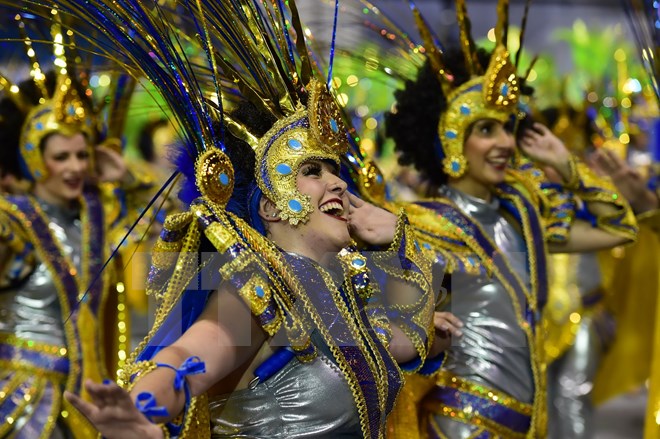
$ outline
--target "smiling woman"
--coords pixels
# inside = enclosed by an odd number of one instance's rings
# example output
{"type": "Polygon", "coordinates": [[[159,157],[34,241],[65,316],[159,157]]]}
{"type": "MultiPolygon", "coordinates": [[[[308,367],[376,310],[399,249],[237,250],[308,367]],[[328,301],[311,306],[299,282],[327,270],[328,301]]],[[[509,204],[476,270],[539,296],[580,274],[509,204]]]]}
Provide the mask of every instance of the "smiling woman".
{"type": "MultiPolygon", "coordinates": [[[[113,376],[118,359],[117,344],[124,319],[117,320],[116,303],[118,291],[113,280],[116,275],[112,267],[101,269],[116,245],[114,235],[120,233],[124,210],[118,202],[127,189],[149,189],[148,185],[139,186],[128,170],[121,156],[102,146],[95,146],[98,136],[94,114],[74,70],[67,74],[48,74],[41,80],[29,80],[17,87],[0,102],[0,143],[6,148],[16,150],[23,176],[30,184],[25,193],[4,194],[0,201],[0,298],[0,399],[0,412],[6,420],[0,427],[0,436],[31,437],[39,433],[46,437],[90,437],[96,433],[78,412],[62,398],[63,390],[85,395],[80,383],[86,378],[101,379],[113,376]]],[[[4,163],[2,167],[13,168],[12,164],[4,163]]]]}
{"type": "MultiPolygon", "coordinates": [[[[387,133],[395,140],[402,164],[413,164],[431,184],[428,198],[404,205],[422,246],[437,252],[439,261],[447,261],[446,285],[452,298],[437,307],[451,310],[464,324],[461,336],[455,338],[441,366],[432,377],[428,393],[410,396],[419,402],[421,421],[418,428],[430,437],[546,437],[546,367],[543,347],[545,332],[540,318],[547,300],[548,278],[546,258],[549,251],[565,252],[604,249],[634,240],[638,229],[629,207],[609,181],[596,176],[570,155],[563,143],[542,124],[532,123],[519,105],[527,79],[518,75],[513,58],[505,46],[508,24],[508,1],[499,0],[495,33],[496,47],[491,53],[476,48],[470,32],[471,24],[463,2],[457,2],[457,18],[461,41],[460,47],[440,47],[418,11],[413,8],[428,58],[415,81],[407,81],[403,90],[396,91],[397,111],[386,115],[387,133]],[[576,219],[578,204],[584,204],[592,217],[591,223],[576,219]],[[560,183],[550,183],[541,169],[553,170],[561,176],[560,183]],[[517,126],[516,139],[510,129],[517,126]]],[[[405,416],[399,416],[396,432],[405,438],[405,416]]]]}
{"type": "Polygon", "coordinates": [[[402,369],[417,370],[433,344],[433,297],[429,262],[419,250],[404,214],[395,215],[349,195],[336,170],[349,141],[341,110],[308,52],[294,1],[204,0],[144,4],[133,0],[69,2],[58,2],[116,42],[98,47],[112,58],[124,59],[134,76],[146,75],[164,96],[183,129],[177,168],[186,176],[181,192],[190,207],[167,218],[155,249],[147,288],[160,302],[153,328],[128,361],[117,383],[84,382],[90,401],[68,392],[65,397],[108,438],[185,437],[355,437],[384,438],[386,421],[403,382],[402,369]],[[374,256],[360,252],[354,240],[373,245],[374,256]],[[189,53],[209,55],[207,67],[198,56],[189,60],[189,53]],[[232,112],[219,109],[231,95],[232,112]],[[195,47],[181,47],[183,40],[195,47]]]}

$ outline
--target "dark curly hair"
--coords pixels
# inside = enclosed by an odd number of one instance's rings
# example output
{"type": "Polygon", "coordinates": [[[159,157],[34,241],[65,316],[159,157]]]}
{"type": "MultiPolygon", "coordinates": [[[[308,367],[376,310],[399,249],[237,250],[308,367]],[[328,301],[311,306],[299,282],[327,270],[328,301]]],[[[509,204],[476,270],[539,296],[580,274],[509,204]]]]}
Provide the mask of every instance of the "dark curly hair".
{"type": "MultiPolygon", "coordinates": [[[[21,130],[28,115],[20,109],[14,101],[8,95],[0,100],[0,175],[3,176],[8,174],[19,178],[23,177],[19,156],[19,146],[21,130]]],[[[32,105],[38,105],[41,93],[35,82],[31,78],[18,84],[21,96],[26,102],[32,105]]],[[[53,91],[55,86],[55,74],[51,71],[46,74],[45,86],[50,94],[53,91]]]]}
{"type": "MultiPolygon", "coordinates": [[[[437,130],[441,114],[447,109],[447,101],[437,77],[433,71],[428,60],[419,71],[415,81],[407,80],[403,90],[395,91],[396,105],[396,112],[387,112],[385,116],[386,128],[386,135],[395,141],[395,150],[400,153],[399,164],[404,165],[413,165],[434,188],[446,183],[447,177],[442,170],[441,159],[435,151],[440,148],[437,130]]],[[[445,64],[455,77],[454,84],[458,86],[468,81],[470,76],[465,66],[463,54],[459,48],[453,48],[446,51],[443,55],[445,64]]],[[[490,59],[490,52],[480,48],[477,52],[478,61],[485,71],[490,59]]]]}

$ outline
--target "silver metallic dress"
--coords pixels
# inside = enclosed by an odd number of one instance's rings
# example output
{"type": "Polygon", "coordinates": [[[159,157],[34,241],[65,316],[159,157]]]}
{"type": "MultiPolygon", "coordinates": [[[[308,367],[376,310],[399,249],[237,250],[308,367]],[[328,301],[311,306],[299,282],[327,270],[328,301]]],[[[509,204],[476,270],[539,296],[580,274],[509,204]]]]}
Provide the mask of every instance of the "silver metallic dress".
{"type": "Polygon", "coordinates": [[[319,354],[311,363],[302,363],[294,358],[281,370],[269,379],[252,389],[239,390],[230,394],[211,399],[209,404],[212,426],[212,437],[217,439],[234,437],[249,438],[346,438],[362,436],[360,422],[352,393],[338,368],[324,354],[319,354]]]}
{"type": "MultiPolygon", "coordinates": [[[[15,337],[19,339],[40,342],[56,347],[66,347],[60,304],[56,288],[51,273],[43,262],[38,261],[32,273],[18,286],[0,292],[0,337],[15,337]]],[[[49,219],[49,228],[65,253],[80,272],[81,258],[81,225],[78,211],[60,208],[39,200],[39,205],[49,219]]],[[[22,430],[19,437],[29,437],[30,433],[25,431],[26,418],[19,418],[14,421],[14,430],[22,430]]],[[[58,423],[54,428],[51,438],[65,438],[70,437],[64,426],[58,423]]],[[[6,376],[10,371],[0,369],[2,378],[6,376]]],[[[5,378],[0,381],[0,388],[5,388],[5,378]]],[[[19,271],[27,267],[11,267],[12,270],[19,271]]]]}
{"type": "MultiPolygon", "coordinates": [[[[447,310],[451,312],[464,322],[463,336],[453,338],[453,344],[448,352],[443,368],[462,378],[503,392],[522,402],[532,403],[534,395],[534,381],[530,363],[530,351],[525,333],[521,329],[510,296],[501,284],[494,279],[455,272],[451,278],[451,301],[447,310]]],[[[441,189],[441,195],[450,199],[466,214],[472,217],[494,241],[513,269],[528,287],[530,283],[526,265],[526,256],[525,244],[521,235],[499,211],[499,200],[495,197],[490,204],[446,186],[441,189]]],[[[456,421],[444,416],[435,416],[435,422],[446,436],[453,439],[470,438],[479,428],[456,421]]],[[[518,297],[519,303],[525,303],[526,297],[518,297]]]]}

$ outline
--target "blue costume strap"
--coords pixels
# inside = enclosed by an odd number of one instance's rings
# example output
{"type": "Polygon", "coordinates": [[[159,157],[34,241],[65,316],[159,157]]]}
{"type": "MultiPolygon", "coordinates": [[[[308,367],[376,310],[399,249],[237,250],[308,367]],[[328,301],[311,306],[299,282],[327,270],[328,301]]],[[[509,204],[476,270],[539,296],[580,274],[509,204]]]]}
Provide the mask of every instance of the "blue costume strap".
{"type": "MultiPolygon", "coordinates": [[[[192,356],[187,358],[178,369],[166,363],[156,363],[156,366],[169,368],[175,371],[174,388],[178,391],[185,387],[186,393],[189,393],[185,381],[185,377],[189,375],[193,375],[205,373],[205,364],[198,356],[192,356]]],[[[188,395],[186,399],[188,403],[188,395]]]]}
{"type": "Polygon", "coordinates": [[[152,417],[169,417],[169,412],[165,407],[161,406],[157,406],[155,396],[150,392],[142,392],[137,395],[135,402],[136,407],[149,421],[154,422],[152,417]]]}
{"type": "Polygon", "coordinates": [[[281,370],[295,355],[292,349],[288,347],[284,347],[279,349],[269,357],[260,365],[254,371],[255,378],[249,383],[249,388],[254,389],[259,383],[264,382],[281,370]]]}
{"type": "MultiPolygon", "coordinates": [[[[178,369],[168,363],[154,363],[158,367],[164,367],[175,371],[175,376],[173,386],[176,391],[183,389],[185,394],[184,417],[190,405],[191,396],[189,387],[185,379],[187,376],[205,373],[205,363],[197,356],[191,356],[184,361],[178,369]]],[[[136,397],[135,405],[139,411],[153,423],[152,417],[168,417],[169,413],[165,407],[156,405],[156,400],[153,394],[149,392],[142,392],[136,397]]],[[[168,422],[166,426],[171,436],[176,438],[184,426],[168,422]]]]}

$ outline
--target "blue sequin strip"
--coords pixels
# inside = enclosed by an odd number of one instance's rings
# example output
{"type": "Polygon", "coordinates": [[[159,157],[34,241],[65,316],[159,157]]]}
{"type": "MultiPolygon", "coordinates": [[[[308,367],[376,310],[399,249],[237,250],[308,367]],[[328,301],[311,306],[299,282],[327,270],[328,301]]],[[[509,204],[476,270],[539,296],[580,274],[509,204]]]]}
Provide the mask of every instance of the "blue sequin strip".
{"type": "Polygon", "coordinates": [[[441,386],[437,386],[426,396],[448,407],[485,418],[510,430],[517,433],[524,434],[528,432],[531,426],[531,417],[521,413],[492,400],[486,399],[451,387],[441,386]]]}
{"type": "MultiPolygon", "coordinates": [[[[344,360],[351,368],[361,389],[368,413],[370,434],[374,438],[378,438],[383,428],[387,413],[401,385],[399,372],[372,329],[367,331],[379,352],[371,352],[368,348],[363,351],[359,346],[366,345],[366,340],[354,338],[362,336],[352,332],[344,314],[339,310],[340,304],[334,302],[341,299],[352,314],[358,315],[366,328],[371,328],[364,308],[359,310],[352,309],[351,301],[346,298],[346,291],[338,287],[341,298],[333,296],[315,264],[309,260],[287,254],[283,254],[296,276],[300,280],[322,323],[333,339],[325,341],[330,345],[336,345],[344,356],[344,360]],[[370,369],[367,356],[377,357],[386,363],[387,376],[378,376],[379,371],[370,369]],[[379,400],[378,384],[388,382],[387,408],[385,413],[381,412],[379,400]]],[[[358,304],[361,300],[354,296],[358,304]]]]}
{"type": "Polygon", "coordinates": [[[8,361],[26,363],[34,367],[52,372],[53,371],[67,375],[69,372],[69,362],[68,358],[43,353],[28,349],[21,348],[5,343],[0,343],[0,359],[8,361]]]}
{"type": "Polygon", "coordinates": [[[82,194],[86,202],[86,214],[88,219],[87,230],[89,234],[87,241],[89,245],[89,249],[82,249],[82,252],[87,252],[89,266],[87,267],[88,279],[92,284],[90,285],[86,295],[89,299],[91,311],[96,315],[100,307],[104,289],[104,284],[101,280],[101,276],[98,280],[95,276],[103,271],[105,242],[104,235],[104,211],[97,191],[86,191],[82,194]]]}
{"type": "Polygon", "coordinates": [[[9,197],[9,201],[16,205],[30,223],[32,229],[40,243],[45,253],[48,257],[48,261],[42,261],[50,264],[64,287],[69,303],[69,307],[73,310],[77,309],[79,289],[76,280],[71,273],[69,265],[63,256],[61,256],[61,251],[54,241],[47,223],[45,223],[41,215],[36,211],[29,198],[25,197],[9,197]]]}

